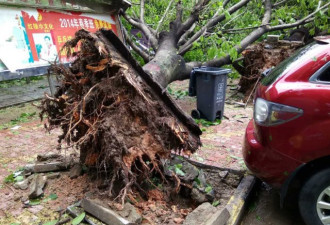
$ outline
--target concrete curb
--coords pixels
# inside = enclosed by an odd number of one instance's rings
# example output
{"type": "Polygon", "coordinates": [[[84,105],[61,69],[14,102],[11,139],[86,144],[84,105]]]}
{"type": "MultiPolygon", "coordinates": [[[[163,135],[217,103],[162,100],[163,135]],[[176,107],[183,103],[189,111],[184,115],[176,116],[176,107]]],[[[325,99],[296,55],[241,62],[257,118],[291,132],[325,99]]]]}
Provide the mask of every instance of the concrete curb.
{"type": "Polygon", "coordinates": [[[256,183],[257,179],[253,176],[249,175],[245,175],[239,185],[235,191],[233,195],[228,202],[226,206],[227,210],[229,211],[230,217],[227,222],[226,225],[238,225],[243,215],[246,204],[246,201],[254,187],[256,183]]]}

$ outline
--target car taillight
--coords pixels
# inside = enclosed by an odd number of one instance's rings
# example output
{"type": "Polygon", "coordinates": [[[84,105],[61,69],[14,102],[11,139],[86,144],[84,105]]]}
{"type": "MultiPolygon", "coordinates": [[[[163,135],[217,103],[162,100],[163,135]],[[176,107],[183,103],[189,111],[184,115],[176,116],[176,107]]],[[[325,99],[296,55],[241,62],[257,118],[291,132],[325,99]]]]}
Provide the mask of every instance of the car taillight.
{"type": "Polygon", "coordinates": [[[271,102],[265,100],[261,98],[257,98],[254,107],[254,118],[255,122],[259,125],[266,126],[272,126],[279,125],[297,118],[303,114],[303,110],[301,109],[285,105],[271,102]]]}

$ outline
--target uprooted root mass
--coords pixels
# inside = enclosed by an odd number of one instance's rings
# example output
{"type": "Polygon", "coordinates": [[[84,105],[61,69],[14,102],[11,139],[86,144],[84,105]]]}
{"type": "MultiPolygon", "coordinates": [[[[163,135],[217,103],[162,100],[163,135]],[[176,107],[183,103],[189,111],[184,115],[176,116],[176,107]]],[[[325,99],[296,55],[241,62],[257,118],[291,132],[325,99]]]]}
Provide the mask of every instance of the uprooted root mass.
{"type": "Polygon", "coordinates": [[[104,36],[104,30],[94,34],[81,30],[76,33],[75,38],[65,44],[69,57],[75,57],[75,60],[70,68],[60,65],[53,65],[52,70],[61,77],[61,84],[54,97],[46,95],[42,103],[42,114],[47,115],[47,128],[52,129],[56,127],[62,127],[63,133],[59,138],[59,142],[64,141],[71,145],[79,147],[82,162],[89,166],[96,166],[99,172],[109,174],[109,193],[123,199],[133,186],[139,188],[142,181],[148,178],[151,173],[156,172],[163,176],[161,160],[170,156],[171,151],[185,151],[192,154],[200,145],[199,134],[199,129],[195,127],[193,123],[187,125],[187,121],[183,122],[168,104],[164,102],[163,97],[168,97],[166,92],[160,93],[148,84],[114,46],[109,39],[104,36]],[[114,190],[114,183],[122,183],[118,193],[114,190]],[[78,47],[81,50],[72,52],[71,50],[78,47]],[[196,130],[192,132],[190,126],[196,130]]]}

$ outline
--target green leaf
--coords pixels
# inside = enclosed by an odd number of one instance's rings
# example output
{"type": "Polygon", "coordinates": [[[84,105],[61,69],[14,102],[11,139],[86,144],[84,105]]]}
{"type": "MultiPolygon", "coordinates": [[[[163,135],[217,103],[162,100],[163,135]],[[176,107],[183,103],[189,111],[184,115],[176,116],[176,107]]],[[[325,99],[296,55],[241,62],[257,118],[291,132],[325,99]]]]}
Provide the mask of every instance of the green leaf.
{"type": "Polygon", "coordinates": [[[212,191],[212,187],[210,185],[206,187],[205,190],[206,193],[210,193],[212,191]]]}
{"type": "Polygon", "coordinates": [[[47,202],[51,200],[56,200],[58,198],[57,194],[53,193],[51,193],[47,198],[43,199],[42,203],[43,202],[47,202]]]}
{"type": "Polygon", "coordinates": [[[218,199],[216,202],[215,200],[212,204],[212,206],[216,207],[217,206],[221,203],[220,202],[218,199]]]}
{"type": "Polygon", "coordinates": [[[142,34],[139,32],[135,35],[139,38],[142,38],[142,34]]]}
{"type": "Polygon", "coordinates": [[[59,221],[55,220],[53,220],[48,222],[47,222],[42,225],[54,225],[59,221]]]}
{"type": "Polygon", "coordinates": [[[229,12],[227,11],[224,12],[224,13],[227,20],[231,18],[231,16],[229,12]]]}
{"type": "Polygon", "coordinates": [[[34,206],[35,205],[39,205],[41,203],[40,199],[34,199],[29,201],[29,205],[34,206]]]}
{"type": "Polygon", "coordinates": [[[24,180],[24,176],[18,176],[14,178],[15,182],[19,182],[24,180]]]}
{"type": "Polygon", "coordinates": [[[175,172],[176,174],[181,176],[185,176],[185,173],[180,169],[176,167],[175,168],[175,172]]]}
{"type": "Polygon", "coordinates": [[[83,213],[82,213],[72,220],[71,223],[73,225],[77,225],[81,223],[84,219],[86,214],[85,213],[84,211],[83,213]]]}
{"type": "Polygon", "coordinates": [[[57,194],[53,193],[52,192],[49,196],[50,199],[52,200],[56,200],[58,198],[57,194]]]}
{"type": "Polygon", "coordinates": [[[199,178],[197,176],[194,180],[197,184],[199,187],[201,184],[201,182],[199,178]]]}
{"type": "Polygon", "coordinates": [[[181,169],[183,166],[181,163],[179,164],[175,164],[175,167],[181,169]]]}
{"type": "Polygon", "coordinates": [[[13,173],[9,175],[4,179],[5,184],[6,183],[11,183],[15,182],[14,174],[13,173]]]}

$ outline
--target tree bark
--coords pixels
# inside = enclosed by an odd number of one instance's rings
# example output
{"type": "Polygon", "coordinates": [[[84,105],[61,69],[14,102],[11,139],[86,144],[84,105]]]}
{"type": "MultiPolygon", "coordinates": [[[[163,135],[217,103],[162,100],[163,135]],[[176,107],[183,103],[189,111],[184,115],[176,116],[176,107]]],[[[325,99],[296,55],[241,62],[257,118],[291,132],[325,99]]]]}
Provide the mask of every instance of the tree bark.
{"type": "Polygon", "coordinates": [[[185,62],[182,56],[178,55],[177,52],[175,37],[173,34],[169,33],[164,36],[160,42],[158,50],[154,58],[148,63],[143,67],[144,71],[150,74],[155,81],[165,88],[170,82],[177,80],[181,76],[180,74],[186,70],[185,62]]]}

